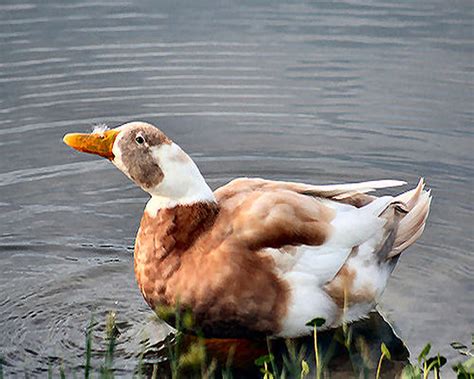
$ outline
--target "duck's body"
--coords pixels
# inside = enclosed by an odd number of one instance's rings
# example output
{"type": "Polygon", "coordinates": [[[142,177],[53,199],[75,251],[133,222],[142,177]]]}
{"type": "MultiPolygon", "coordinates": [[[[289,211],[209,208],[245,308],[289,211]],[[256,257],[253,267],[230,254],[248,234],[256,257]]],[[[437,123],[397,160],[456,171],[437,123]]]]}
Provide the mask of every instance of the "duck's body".
{"type": "MultiPolygon", "coordinates": [[[[144,298],[153,309],[162,306],[192,310],[196,327],[209,337],[253,337],[259,335],[293,337],[310,333],[306,323],[315,317],[326,319],[325,327],[332,327],[364,317],[374,306],[384,289],[400,253],[420,236],[424,227],[431,199],[421,180],[416,189],[396,197],[387,196],[378,198],[365,194],[370,190],[405,184],[397,181],[381,181],[342,185],[320,186],[245,178],[235,180],[212,193],[190,157],[153,126],[143,123],[131,123],[104,133],[101,138],[111,145],[97,154],[107,157],[152,196],[145,210],[135,243],[135,275],[144,298]]],[[[83,151],[98,153],[81,145],[71,136],[65,139],[66,143],[83,151]]]]}

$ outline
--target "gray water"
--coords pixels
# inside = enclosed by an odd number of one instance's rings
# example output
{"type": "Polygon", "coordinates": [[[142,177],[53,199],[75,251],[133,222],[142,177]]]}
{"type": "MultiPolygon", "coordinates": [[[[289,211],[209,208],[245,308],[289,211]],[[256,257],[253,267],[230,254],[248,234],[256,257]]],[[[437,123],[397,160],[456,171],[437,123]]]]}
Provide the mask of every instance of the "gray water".
{"type": "Polygon", "coordinates": [[[131,120],[146,120],[156,124],[194,158],[213,189],[237,176],[256,176],[321,184],[389,178],[405,180],[415,186],[418,176],[424,176],[435,197],[426,231],[417,244],[404,253],[379,306],[391,320],[411,351],[417,354],[427,341],[449,358],[457,357],[448,344],[455,339],[468,344],[474,328],[473,231],[473,102],[474,37],[472,1],[421,1],[411,2],[356,0],[310,3],[258,1],[223,2],[197,1],[110,1],[100,0],[59,2],[2,0],[0,6],[0,354],[4,356],[6,374],[41,374],[52,360],[54,368],[62,361],[69,370],[82,366],[84,359],[84,332],[92,313],[99,324],[98,339],[107,311],[115,310],[122,329],[115,364],[125,376],[134,369],[142,335],[151,333],[158,342],[168,330],[154,321],[134,282],[132,255],[134,237],[147,197],[108,162],[72,151],[60,141],[66,132],[89,131],[94,124],[104,122],[112,126],[131,120]]]}

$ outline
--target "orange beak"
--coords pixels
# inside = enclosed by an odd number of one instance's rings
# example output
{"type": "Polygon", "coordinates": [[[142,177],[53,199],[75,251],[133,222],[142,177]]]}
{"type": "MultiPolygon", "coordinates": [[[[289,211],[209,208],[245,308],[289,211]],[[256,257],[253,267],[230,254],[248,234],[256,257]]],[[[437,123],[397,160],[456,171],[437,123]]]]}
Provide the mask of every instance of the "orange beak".
{"type": "Polygon", "coordinates": [[[79,151],[98,155],[107,158],[111,160],[114,159],[114,155],[112,151],[114,142],[119,132],[118,130],[112,129],[101,133],[93,133],[89,134],[77,133],[70,133],[65,135],[63,139],[64,143],[73,148],[79,151]]]}

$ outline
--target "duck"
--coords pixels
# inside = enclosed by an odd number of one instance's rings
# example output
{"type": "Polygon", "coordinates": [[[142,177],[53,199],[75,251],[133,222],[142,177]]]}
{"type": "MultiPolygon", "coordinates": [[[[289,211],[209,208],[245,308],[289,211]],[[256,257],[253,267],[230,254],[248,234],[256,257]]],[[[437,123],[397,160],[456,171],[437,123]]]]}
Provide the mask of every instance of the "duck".
{"type": "MultiPolygon", "coordinates": [[[[320,329],[329,329],[364,318],[377,304],[402,253],[422,235],[430,209],[431,196],[422,177],[416,187],[395,196],[368,194],[377,190],[405,185],[403,180],[379,180],[356,183],[318,185],[244,177],[235,179],[213,191],[190,156],[158,128],[147,122],[133,121],[111,129],[100,129],[90,133],[69,133],[64,136],[64,143],[78,151],[98,155],[107,159],[150,196],[143,213],[134,246],[134,270],[137,283],[144,300],[154,310],[173,307],[180,312],[192,312],[193,328],[209,338],[253,338],[257,337],[294,338],[310,334],[313,330],[308,322],[316,317],[325,320],[320,329]]],[[[175,327],[176,317],[166,321],[175,327]]]]}

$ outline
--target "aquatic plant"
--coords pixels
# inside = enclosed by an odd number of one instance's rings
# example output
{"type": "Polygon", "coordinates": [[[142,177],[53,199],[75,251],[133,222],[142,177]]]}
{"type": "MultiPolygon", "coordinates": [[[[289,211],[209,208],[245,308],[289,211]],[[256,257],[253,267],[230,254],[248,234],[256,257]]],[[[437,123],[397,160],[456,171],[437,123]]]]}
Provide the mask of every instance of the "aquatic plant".
{"type": "Polygon", "coordinates": [[[458,351],[464,358],[465,360],[457,363],[452,366],[453,370],[458,374],[458,378],[467,379],[467,378],[472,379],[474,378],[474,333],[471,336],[471,347],[469,348],[461,343],[456,341],[451,343],[451,347],[458,351]]]}
{"type": "Polygon", "coordinates": [[[382,364],[384,357],[388,359],[389,360],[391,360],[391,355],[386,345],[382,342],[381,347],[380,345],[381,350],[381,354],[377,368],[376,377],[376,379],[379,379],[380,377],[381,370],[382,364]]]}
{"type": "Polygon", "coordinates": [[[315,365],[316,373],[316,379],[320,379],[322,374],[322,366],[320,362],[319,353],[318,341],[317,336],[317,328],[323,326],[326,321],[324,318],[316,318],[305,324],[308,326],[313,326],[314,346],[315,355],[315,359],[316,367],[315,365]]]}
{"type": "MultiPolygon", "coordinates": [[[[353,377],[378,378],[392,373],[390,366],[395,364],[397,359],[403,366],[396,374],[404,379],[441,379],[441,368],[447,364],[446,358],[437,354],[431,356],[431,344],[427,344],[413,363],[403,360],[399,360],[384,342],[380,343],[376,361],[367,341],[360,335],[356,324],[346,325],[333,332],[321,332],[318,328],[324,325],[325,320],[320,318],[312,319],[307,325],[313,328],[312,336],[299,340],[280,341],[269,339],[258,341],[247,341],[243,348],[257,344],[256,352],[262,353],[247,363],[243,369],[235,359],[239,352],[238,340],[233,340],[226,346],[221,340],[205,339],[201,334],[190,335],[185,332],[193,328],[192,314],[185,312],[176,312],[169,309],[162,309],[157,312],[163,316],[174,317],[176,332],[165,340],[167,356],[159,362],[145,358],[157,353],[145,349],[138,355],[134,377],[169,378],[173,379],[184,378],[219,378],[228,379],[240,377],[258,377],[263,379],[308,378],[312,377],[322,379],[331,377],[332,362],[338,350],[345,350],[352,367],[353,377]],[[216,351],[224,354],[220,358],[216,355],[216,351]]],[[[93,345],[92,333],[98,325],[92,316],[85,330],[84,365],[80,370],[70,370],[73,377],[111,379],[115,378],[114,359],[116,353],[117,339],[120,335],[115,313],[111,312],[106,315],[104,340],[105,348],[98,354],[94,349],[94,358],[104,359],[99,366],[92,365],[93,345]]],[[[464,358],[450,367],[459,379],[474,379],[474,334],[471,339],[471,348],[459,342],[454,342],[450,345],[464,358]]],[[[64,364],[60,362],[59,367],[48,366],[48,378],[54,378],[57,373],[61,379],[66,377],[64,364]]],[[[0,379],[4,377],[3,367],[4,361],[0,356],[0,379]]]]}

